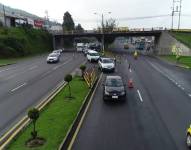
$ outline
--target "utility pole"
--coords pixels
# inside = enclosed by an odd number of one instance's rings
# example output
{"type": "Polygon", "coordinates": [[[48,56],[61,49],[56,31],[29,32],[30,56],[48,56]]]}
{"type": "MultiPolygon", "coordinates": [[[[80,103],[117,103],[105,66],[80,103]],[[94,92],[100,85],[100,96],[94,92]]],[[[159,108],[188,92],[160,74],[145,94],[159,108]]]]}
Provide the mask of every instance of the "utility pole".
{"type": "Polygon", "coordinates": [[[7,26],[6,21],[5,8],[3,4],[3,8],[4,18],[4,26],[6,27],[7,26]]]}
{"type": "Polygon", "coordinates": [[[178,27],[178,31],[180,28],[180,22],[181,16],[182,4],[182,0],[180,0],[179,3],[179,14],[178,27]]]}
{"type": "MultiPolygon", "coordinates": [[[[102,13],[101,15],[97,13],[93,13],[96,15],[97,15],[101,16],[102,20],[101,18],[101,26],[102,30],[101,28],[102,40],[102,51],[104,54],[105,49],[105,45],[104,34],[105,30],[103,29],[105,28],[104,25],[104,14],[102,13]]],[[[108,14],[111,14],[111,12],[108,12],[108,14]]]]}
{"type": "Polygon", "coordinates": [[[171,26],[171,30],[173,30],[173,26],[174,16],[174,6],[175,0],[173,0],[172,15],[172,21],[171,26]]]}
{"type": "Polygon", "coordinates": [[[104,17],[102,13],[102,50],[104,55],[105,47],[104,44],[105,46],[104,39],[104,17]]]}
{"type": "Polygon", "coordinates": [[[172,15],[172,19],[171,28],[173,31],[174,25],[174,14],[175,16],[178,12],[179,19],[178,17],[178,31],[180,28],[180,24],[181,16],[182,4],[182,0],[173,0],[172,15]],[[175,8],[176,5],[176,10],[175,8]]]}

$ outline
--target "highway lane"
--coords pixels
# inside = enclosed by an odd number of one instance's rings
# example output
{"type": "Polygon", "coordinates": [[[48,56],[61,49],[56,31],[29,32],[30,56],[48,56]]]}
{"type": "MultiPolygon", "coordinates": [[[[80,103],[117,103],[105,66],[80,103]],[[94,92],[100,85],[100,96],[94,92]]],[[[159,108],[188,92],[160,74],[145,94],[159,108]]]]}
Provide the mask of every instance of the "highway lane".
{"type": "Polygon", "coordinates": [[[1,68],[0,69],[0,109],[0,136],[15,123],[24,115],[25,115],[28,109],[38,103],[63,80],[65,75],[71,72],[82,63],[87,59],[81,54],[63,53],[61,57],[61,61],[56,64],[46,64],[46,56],[43,56],[21,62],[17,64],[1,68]]]}
{"type": "Polygon", "coordinates": [[[131,57],[123,53],[121,57],[122,61],[117,66],[117,72],[114,74],[120,74],[124,79],[126,83],[129,78],[133,79],[135,86],[133,90],[128,90],[128,94],[126,103],[104,103],[102,99],[102,82],[107,74],[104,75],[97,89],[91,105],[75,141],[73,145],[73,149],[82,150],[97,149],[104,150],[108,149],[113,150],[117,149],[132,150],[173,150],[188,150],[185,143],[186,133],[186,129],[190,122],[191,104],[191,100],[189,96],[170,80],[155,68],[151,64],[155,61],[155,63],[160,64],[160,60],[154,60],[145,57],[141,57],[137,60],[135,60],[131,57]],[[131,71],[128,70],[128,64],[131,63],[131,71]]]}

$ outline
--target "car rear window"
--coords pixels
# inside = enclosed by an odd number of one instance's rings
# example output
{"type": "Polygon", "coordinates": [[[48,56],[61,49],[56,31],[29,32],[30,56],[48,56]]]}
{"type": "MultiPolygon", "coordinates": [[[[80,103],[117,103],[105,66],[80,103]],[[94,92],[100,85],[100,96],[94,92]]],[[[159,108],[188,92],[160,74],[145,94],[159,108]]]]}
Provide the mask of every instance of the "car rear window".
{"type": "Polygon", "coordinates": [[[118,87],[123,86],[123,83],[121,79],[111,78],[109,79],[107,79],[106,82],[106,86],[114,87],[118,87]]]}
{"type": "Polygon", "coordinates": [[[113,60],[109,59],[103,59],[103,61],[101,62],[106,63],[113,63],[113,60]]]}

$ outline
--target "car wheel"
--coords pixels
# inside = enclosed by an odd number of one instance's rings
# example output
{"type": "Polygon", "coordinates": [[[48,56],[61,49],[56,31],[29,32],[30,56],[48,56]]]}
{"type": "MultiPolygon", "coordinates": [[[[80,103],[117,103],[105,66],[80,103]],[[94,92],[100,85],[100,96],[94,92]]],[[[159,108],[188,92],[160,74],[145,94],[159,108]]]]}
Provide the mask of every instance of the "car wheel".
{"type": "Polygon", "coordinates": [[[189,133],[187,136],[186,143],[189,148],[191,148],[191,135],[189,133]]]}

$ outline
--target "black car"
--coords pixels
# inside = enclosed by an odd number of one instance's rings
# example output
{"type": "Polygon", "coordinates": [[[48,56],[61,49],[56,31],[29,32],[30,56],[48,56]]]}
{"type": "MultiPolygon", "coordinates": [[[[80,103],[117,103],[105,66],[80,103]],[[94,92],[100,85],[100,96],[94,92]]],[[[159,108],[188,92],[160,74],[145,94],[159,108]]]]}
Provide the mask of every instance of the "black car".
{"type": "Polygon", "coordinates": [[[103,100],[105,101],[114,100],[118,101],[116,100],[126,100],[126,93],[125,86],[123,82],[121,77],[119,76],[107,76],[104,84],[102,85],[104,85],[103,90],[103,100]]]}

